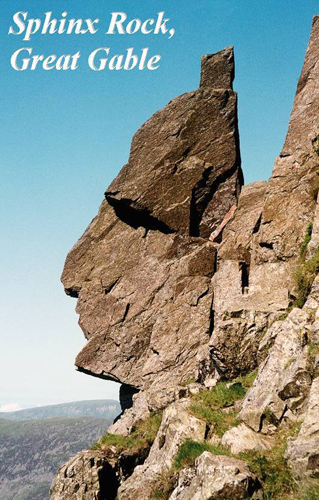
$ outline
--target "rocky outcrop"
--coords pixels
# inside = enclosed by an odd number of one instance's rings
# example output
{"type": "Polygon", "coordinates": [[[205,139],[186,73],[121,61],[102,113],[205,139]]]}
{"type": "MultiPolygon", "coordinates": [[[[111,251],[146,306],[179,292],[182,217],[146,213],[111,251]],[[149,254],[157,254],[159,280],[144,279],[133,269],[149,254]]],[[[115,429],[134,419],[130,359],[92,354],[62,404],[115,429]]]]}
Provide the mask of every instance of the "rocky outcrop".
{"type": "MultiPolygon", "coordinates": [[[[307,284],[308,300],[295,307],[297,291],[294,275],[296,267],[301,265],[300,246],[303,241],[302,268],[307,274],[318,272],[317,252],[319,224],[316,203],[318,187],[319,19],[316,15],[294,103],[285,144],[268,182],[259,182],[243,187],[238,142],[236,96],[232,89],[234,65],[232,48],[202,58],[200,89],[177,97],[144,124],[134,137],[128,162],[107,190],[98,215],[68,255],[62,278],[67,294],[78,298],[79,322],[88,342],[75,361],[79,371],[122,383],[121,400],[123,414],[110,431],[131,437],[136,426],[154,410],[165,408],[162,423],[148,455],[126,475],[118,471],[122,468],[104,451],[104,466],[117,480],[118,500],[152,500],[155,482],[161,477],[174,472],[176,481],[170,491],[172,500],[227,498],[262,498],[259,481],[244,462],[228,455],[246,452],[268,454],[283,447],[280,435],[303,421],[299,434],[290,439],[286,457],[299,477],[316,476],[318,472],[317,433],[318,364],[319,328],[319,277],[307,284]],[[186,440],[197,441],[195,465],[177,472],[173,467],[175,457],[186,440]],[[244,376],[258,368],[258,376],[241,403],[233,394],[244,395],[244,376]],[[205,387],[206,392],[193,409],[188,397],[205,387]],[[212,395],[207,391],[223,379],[212,395]],[[226,382],[237,377],[235,384],[226,382]]],[[[71,491],[64,498],[77,498],[68,464],[52,491],[71,491]]],[[[98,491],[93,480],[88,477],[89,491],[98,491]]],[[[79,478],[84,457],[79,457],[79,478]]],[[[91,499],[90,493],[83,493],[83,499],[91,499]]]]}
{"type": "Polygon", "coordinates": [[[319,16],[314,16],[313,25],[304,63],[298,85],[285,143],[280,155],[277,159],[267,188],[254,259],[256,263],[284,261],[295,258],[299,251],[299,246],[309,220],[312,220],[315,206],[314,189],[317,185],[318,156],[314,150],[314,146],[318,133],[319,77],[319,42],[319,16]]]}
{"type": "Polygon", "coordinates": [[[316,377],[313,382],[310,393],[308,405],[305,414],[305,418],[303,422],[299,433],[296,439],[292,440],[288,445],[287,452],[287,456],[297,476],[302,477],[306,475],[312,477],[318,477],[319,471],[319,377],[316,377]]]}
{"type": "MultiPolygon", "coordinates": [[[[270,420],[264,417],[271,415],[271,423],[277,425],[281,422],[283,418],[293,419],[304,413],[311,387],[313,378],[315,372],[311,355],[311,349],[318,344],[318,322],[317,318],[319,303],[318,299],[319,285],[319,277],[314,282],[310,296],[302,309],[294,308],[284,320],[275,322],[267,333],[265,341],[270,347],[266,358],[259,367],[258,376],[243,402],[240,416],[244,422],[257,432],[262,431],[266,432],[270,420]]],[[[261,344],[261,349],[265,348],[261,344]]]]}
{"type": "Polygon", "coordinates": [[[79,241],[68,255],[62,277],[66,293],[78,297],[77,310],[80,316],[79,322],[89,342],[75,360],[78,370],[103,378],[110,379],[147,392],[148,404],[151,408],[163,407],[174,399],[167,397],[169,389],[194,375],[197,352],[201,345],[207,344],[212,328],[211,312],[212,294],[211,278],[215,271],[216,249],[205,239],[219,225],[232,205],[236,204],[242,181],[238,141],[237,118],[237,98],[231,87],[234,74],[233,48],[228,48],[221,52],[203,58],[200,89],[176,98],[144,124],[134,137],[128,162],[108,189],[98,214],[79,241]]]}
{"type": "Polygon", "coordinates": [[[206,423],[190,414],[187,410],[190,403],[188,400],[182,400],[171,405],[165,410],[160,428],[149,455],[143,465],[136,467],[133,474],[119,487],[118,496],[118,500],[130,500],[134,498],[141,500],[147,500],[151,498],[154,488],[154,484],[159,476],[170,469],[173,463],[174,458],[180,447],[187,439],[191,439],[195,441],[204,441],[206,430],[206,423]]]}
{"type": "Polygon", "coordinates": [[[270,324],[285,310],[292,301],[294,294],[293,270],[307,226],[314,217],[316,202],[314,194],[318,186],[318,157],[314,146],[317,142],[318,130],[319,84],[319,45],[318,40],[319,24],[318,17],[315,17],[304,64],[299,81],[284,148],[275,163],[272,175],[268,183],[254,183],[244,188],[239,199],[238,210],[233,220],[224,231],[222,244],[218,250],[218,271],[214,278],[214,308],[215,326],[210,345],[211,359],[218,373],[229,378],[254,368],[257,364],[257,351],[260,340],[270,324]]]}
{"type": "Polygon", "coordinates": [[[270,436],[265,436],[261,434],[255,432],[250,428],[243,423],[235,427],[231,428],[230,430],[226,431],[222,438],[221,443],[224,446],[230,449],[231,453],[236,455],[237,454],[248,451],[254,451],[258,452],[269,451],[275,444],[274,439],[270,436]]]}
{"type": "Polygon", "coordinates": [[[118,485],[115,473],[111,465],[106,462],[103,455],[98,452],[88,452],[80,452],[59,470],[51,486],[50,495],[51,500],[65,500],[69,499],[80,500],[102,500],[108,498],[115,498],[118,485]]]}
{"type": "Polygon", "coordinates": [[[234,500],[242,500],[251,498],[258,499],[262,499],[262,494],[260,490],[260,485],[256,477],[250,471],[246,464],[241,460],[225,456],[214,456],[209,452],[205,452],[196,459],[195,467],[191,469],[185,469],[180,473],[178,485],[168,500],[209,500],[227,498],[234,500]]]}

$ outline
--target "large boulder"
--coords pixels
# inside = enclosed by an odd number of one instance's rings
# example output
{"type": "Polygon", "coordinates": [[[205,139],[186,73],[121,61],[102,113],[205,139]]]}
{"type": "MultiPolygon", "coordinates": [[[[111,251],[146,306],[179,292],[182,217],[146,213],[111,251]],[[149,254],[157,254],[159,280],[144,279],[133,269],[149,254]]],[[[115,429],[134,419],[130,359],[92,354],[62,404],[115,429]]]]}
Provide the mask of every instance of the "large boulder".
{"type": "Polygon", "coordinates": [[[224,446],[229,448],[231,453],[235,455],[241,453],[248,451],[262,452],[269,451],[275,444],[274,439],[270,436],[265,436],[259,433],[254,432],[251,428],[247,427],[243,422],[241,424],[226,431],[222,438],[221,443],[224,446]]]}
{"type": "Polygon", "coordinates": [[[310,393],[308,405],[300,431],[297,437],[288,444],[286,455],[295,473],[299,477],[308,476],[318,478],[319,474],[319,376],[313,381],[310,393]]]}
{"type": "Polygon", "coordinates": [[[276,322],[270,329],[269,335],[274,335],[275,340],[266,358],[259,367],[258,375],[252,387],[248,392],[243,402],[241,411],[239,415],[242,420],[256,432],[263,430],[263,426],[269,422],[264,417],[270,413],[274,423],[279,423],[287,412],[287,410],[296,411],[301,409],[309,393],[312,379],[308,368],[307,355],[308,350],[306,332],[311,325],[308,312],[294,308],[285,320],[276,322]]]}
{"type": "Polygon", "coordinates": [[[187,409],[191,401],[184,399],[169,406],[164,412],[162,422],[148,457],[143,465],[136,467],[133,474],[119,487],[118,496],[118,500],[131,500],[134,498],[141,500],[151,500],[156,479],[171,468],[174,459],[180,447],[187,439],[191,439],[195,441],[204,441],[206,430],[206,423],[190,414],[187,409]]]}
{"type": "Polygon", "coordinates": [[[221,455],[216,456],[209,452],[205,452],[196,459],[195,469],[188,469],[181,471],[177,488],[173,492],[169,500],[204,500],[223,499],[242,500],[252,498],[262,498],[259,482],[255,475],[251,473],[247,465],[241,460],[221,455]]]}
{"type": "Polygon", "coordinates": [[[114,468],[105,458],[103,453],[95,451],[85,451],[79,453],[68,462],[60,468],[51,486],[50,495],[50,500],[115,500],[118,485],[118,480],[114,468]]]}

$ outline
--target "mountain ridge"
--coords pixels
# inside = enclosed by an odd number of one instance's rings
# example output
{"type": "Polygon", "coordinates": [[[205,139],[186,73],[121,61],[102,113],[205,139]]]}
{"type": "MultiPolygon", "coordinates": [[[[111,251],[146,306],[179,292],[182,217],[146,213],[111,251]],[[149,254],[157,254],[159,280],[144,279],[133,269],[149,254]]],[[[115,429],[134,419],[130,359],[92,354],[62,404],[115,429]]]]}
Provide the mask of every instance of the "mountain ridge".
{"type": "Polygon", "coordinates": [[[121,409],[118,401],[114,400],[104,400],[84,400],[65,403],[61,403],[54,405],[48,405],[23,409],[12,412],[0,412],[0,418],[2,419],[19,421],[44,419],[58,417],[76,417],[87,416],[105,418],[112,420],[120,413],[121,409]]]}

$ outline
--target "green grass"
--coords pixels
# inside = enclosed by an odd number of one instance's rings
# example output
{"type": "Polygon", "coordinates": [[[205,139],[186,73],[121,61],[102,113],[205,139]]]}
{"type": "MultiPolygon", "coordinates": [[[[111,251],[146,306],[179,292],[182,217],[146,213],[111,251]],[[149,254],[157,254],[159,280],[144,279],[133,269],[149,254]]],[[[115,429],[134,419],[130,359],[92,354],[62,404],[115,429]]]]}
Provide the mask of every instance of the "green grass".
{"type": "Polygon", "coordinates": [[[185,387],[191,384],[196,383],[196,382],[195,378],[191,378],[186,380],[182,382],[181,381],[181,386],[185,387]]]}
{"type": "Polygon", "coordinates": [[[186,440],[182,445],[179,450],[174,460],[173,465],[173,470],[178,471],[186,467],[189,467],[194,465],[196,458],[206,451],[210,452],[215,455],[230,455],[229,451],[225,448],[219,445],[212,445],[207,442],[198,442],[191,440],[186,440]]]}
{"type": "Polygon", "coordinates": [[[251,388],[257,376],[258,372],[258,368],[256,368],[256,369],[249,373],[245,375],[239,376],[236,380],[236,382],[240,382],[247,393],[247,391],[250,387],[251,388]]]}
{"type": "Polygon", "coordinates": [[[286,311],[286,312],[280,315],[278,319],[278,321],[284,321],[288,316],[290,311],[286,311]]]}
{"type": "Polygon", "coordinates": [[[306,301],[311,289],[314,280],[319,271],[319,246],[315,251],[314,256],[304,262],[300,263],[295,272],[296,295],[296,299],[294,305],[296,307],[302,308],[306,301]]]}
{"type": "Polygon", "coordinates": [[[298,492],[298,496],[293,496],[295,497],[291,500],[319,500],[319,481],[317,480],[316,484],[309,485],[308,487],[303,488],[303,489],[299,494],[298,492]]]}
{"type": "Polygon", "coordinates": [[[197,457],[201,455],[203,452],[208,451],[215,455],[229,455],[228,450],[222,446],[212,445],[206,442],[198,442],[191,440],[186,440],[181,446],[174,459],[173,464],[170,470],[164,473],[159,477],[158,477],[153,486],[154,490],[152,500],[168,500],[177,483],[179,471],[184,468],[193,466],[197,457]]]}
{"type": "Polygon", "coordinates": [[[231,406],[237,401],[241,399],[246,395],[246,391],[241,382],[236,382],[230,385],[225,382],[219,382],[215,387],[210,390],[205,390],[197,394],[193,395],[193,400],[203,402],[208,405],[212,409],[226,408],[231,406]]]}
{"type": "Polygon", "coordinates": [[[246,393],[246,391],[241,382],[236,382],[228,387],[227,386],[226,382],[220,382],[211,390],[206,390],[192,396],[193,404],[189,407],[189,411],[195,416],[205,421],[210,425],[213,426],[214,433],[221,436],[230,428],[239,424],[241,422],[236,418],[237,412],[235,411],[222,411],[223,408],[231,407],[235,402],[243,398],[246,393]]]}
{"type": "Polygon", "coordinates": [[[163,473],[157,478],[153,485],[153,491],[152,500],[168,500],[177,484],[178,478],[178,473],[172,469],[163,473]]]}
{"type": "Polygon", "coordinates": [[[187,440],[183,443],[175,457],[170,471],[164,473],[156,482],[154,488],[153,500],[168,500],[177,482],[179,471],[186,467],[193,467],[196,459],[206,450],[214,455],[221,455],[232,456],[246,462],[250,469],[258,478],[262,486],[264,494],[264,500],[319,500],[318,494],[319,490],[317,483],[313,484],[306,489],[298,489],[298,484],[293,476],[293,472],[290,468],[285,457],[285,452],[288,438],[296,436],[300,428],[300,423],[296,423],[277,434],[275,446],[270,451],[259,453],[253,451],[232,455],[228,449],[220,445],[213,445],[207,442],[198,442],[191,440],[187,440]]]}
{"type": "Polygon", "coordinates": [[[312,362],[313,361],[314,361],[317,355],[318,353],[319,355],[319,344],[311,343],[310,344],[308,350],[308,356],[312,362]]]}
{"type": "Polygon", "coordinates": [[[284,367],[284,370],[288,369],[291,365],[293,363],[296,361],[296,358],[290,358],[286,363],[284,367]]]}
{"type": "Polygon", "coordinates": [[[221,436],[229,429],[239,424],[240,421],[237,417],[237,412],[230,410],[224,410],[234,405],[236,401],[243,399],[247,391],[252,385],[257,374],[257,369],[252,372],[244,376],[239,377],[231,383],[219,382],[212,390],[205,390],[192,396],[192,403],[189,410],[193,415],[205,421],[213,428],[213,432],[219,436],[221,436]]]}
{"type": "Polygon", "coordinates": [[[285,457],[285,453],[287,445],[288,438],[296,436],[299,433],[301,422],[292,424],[286,429],[276,435],[276,444],[271,450],[263,453],[250,452],[240,453],[237,457],[245,461],[248,465],[250,469],[258,478],[262,485],[264,496],[264,500],[284,500],[293,499],[298,486],[296,481],[293,476],[293,472],[290,468],[285,457]]]}
{"type": "Polygon", "coordinates": [[[299,254],[301,258],[304,258],[305,257],[309,242],[310,242],[313,230],[313,223],[309,221],[303,241],[300,247],[300,251],[299,254]]]}
{"type": "Polygon", "coordinates": [[[296,483],[286,461],[284,457],[284,453],[280,452],[280,453],[272,451],[268,456],[266,455],[255,453],[249,453],[242,454],[241,458],[247,463],[250,469],[258,478],[262,485],[264,496],[264,500],[280,500],[286,497],[285,495],[294,493],[296,487],[296,483]]]}
{"type": "Polygon", "coordinates": [[[116,435],[107,433],[99,439],[99,441],[93,445],[92,450],[105,450],[111,446],[115,446],[118,452],[125,450],[129,450],[133,452],[138,452],[144,449],[148,449],[154,441],[162,420],[162,412],[153,412],[145,421],[141,422],[129,436],[116,435]]]}

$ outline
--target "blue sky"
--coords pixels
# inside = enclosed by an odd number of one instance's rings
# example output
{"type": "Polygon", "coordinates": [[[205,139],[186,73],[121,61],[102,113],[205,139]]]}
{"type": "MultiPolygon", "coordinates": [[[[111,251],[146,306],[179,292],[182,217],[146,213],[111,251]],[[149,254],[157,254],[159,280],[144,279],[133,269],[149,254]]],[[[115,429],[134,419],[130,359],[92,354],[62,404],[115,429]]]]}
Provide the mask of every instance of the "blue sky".
{"type": "Polygon", "coordinates": [[[319,12],[316,0],[197,0],[108,1],[12,0],[1,8],[0,34],[1,48],[0,165],[2,194],[0,199],[1,239],[0,277],[2,285],[0,309],[1,345],[0,406],[14,403],[23,407],[76,400],[117,397],[117,385],[74,372],[73,361],[85,341],[74,311],[76,301],[65,296],[59,280],[66,254],[95,215],[106,188],[127,159],[132,135],[143,122],[175,96],[196,88],[199,82],[200,56],[217,51],[229,45],[235,45],[236,70],[235,89],[239,94],[239,122],[243,168],[246,182],[269,178],[275,157],[279,154],[287,129],[293,99],[309,36],[312,16],[319,12]],[[43,18],[46,11],[53,11],[53,16],[59,18],[64,10],[73,18],[100,18],[99,31],[96,35],[34,35],[28,43],[19,36],[7,35],[16,11],[27,11],[29,18],[43,18]],[[123,53],[127,47],[135,47],[136,51],[148,46],[151,54],[162,54],[161,66],[157,71],[94,72],[88,68],[87,57],[97,47],[110,47],[113,53],[123,53]],[[80,66],[75,72],[37,71],[16,72],[11,68],[10,59],[13,52],[22,47],[33,47],[33,54],[72,54],[81,50],[80,66]],[[172,39],[159,35],[104,35],[113,11],[125,11],[129,18],[147,19],[164,10],[177,34],[172,39]]]}

